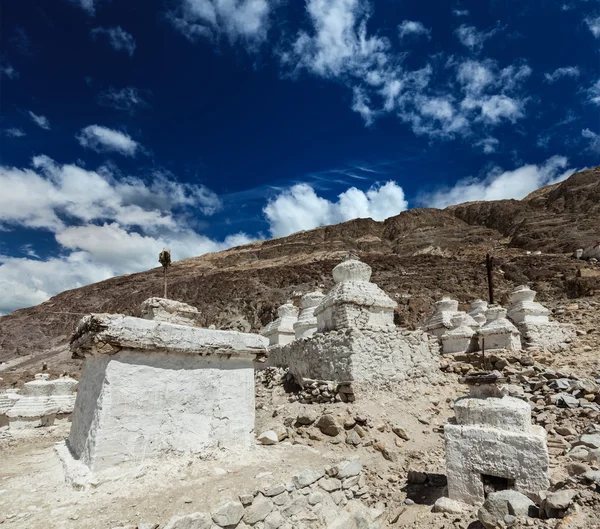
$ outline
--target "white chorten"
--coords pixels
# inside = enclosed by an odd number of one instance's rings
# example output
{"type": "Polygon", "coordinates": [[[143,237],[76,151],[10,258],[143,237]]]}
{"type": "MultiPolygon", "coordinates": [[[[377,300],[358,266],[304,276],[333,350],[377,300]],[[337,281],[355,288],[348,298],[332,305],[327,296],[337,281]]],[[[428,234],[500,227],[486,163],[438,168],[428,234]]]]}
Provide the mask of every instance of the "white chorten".
{"type": "Polygon", "coordinates": [[[370,266],[355,258],[349,258],[336,266],[333,270],[333,278],[336,284],[316,308],[314,312],[317,319],[318,332],[326,332],[332,330],[349,328],[372,329],[393,328],[394,310],[397,304],[381,289],[375,284],[370,281],[372,270],[370,266]]]}
{"type": "Polygon", "coordinates": [[[548,323],[550,311],[539,303],[534,301],[537,292],[531,290],[527,285],[521,285],[510,295],[510,305],[508,311],[508,316],[515,324],[526,323],[534,323],[541,324],[548,323]]]}
{"type": "Polygon", "coordinates": [[[435,309],[433,314],[426,321],[423,327],[425,331],[439,338],[449,330],[453,329],[452,318],[458,314],[458,301],[452,299],[444,296],[441,300],[435,303],[435,309]]]}
{"type": "Polygon", "coordinates": [[[152,297],[142,302],[141,306],[142,318],[161,322],[191,326],[195,326],[200,315],[199,311],[196,307],[177,301],[169,299],[156,297],[152,297]]]}
{"type": "Polygon", "coordinates": [[[288,300],[286,303],[278,308],[278,318],[266,326],[261,333],[264,336],[269,339],[269,345],[285,345],[295,340],[295,334],[294,325],[298,319],[299,309],[294,306],[292,302],[288,300]]]}
{"type": "Polygon", "coordinates": [[[314,313],[316,308],[321,302],[325,296],[322,292],[316,291],[304,295],[301,301],[302,309],[298,319],[293,326],[296,339],[311,337],[317,330],[317,319],[314,313]]]}
{"type": "Polygon", "coordinates": [[[512,351],[521,349],[521,342],[519,330],[506,318],[507,310],[499,306],[491,306],[486,313],[487,322],[479,330],[480,340],[480,344],[486,351],[491,350],[504,349],[512,351]]]}
{"type": "Polygon", "coordinates": [[[477,299],[470,302],[470,309],[468,313],[480,326],[484,325],[487,321],[486,316],[486,312],[488,308],[488,302],[480,299],[477,299]]]}
{"type": "Polygon", "coordinates": [[[478,350],[478,341],[476,332],[473,328],[474,321],[471,317],[464,313],[459,313],[452,317],[451,322],[454,328],[445,332],[441,338],[443,354],[462,353],[469,353],[478,350]]]}

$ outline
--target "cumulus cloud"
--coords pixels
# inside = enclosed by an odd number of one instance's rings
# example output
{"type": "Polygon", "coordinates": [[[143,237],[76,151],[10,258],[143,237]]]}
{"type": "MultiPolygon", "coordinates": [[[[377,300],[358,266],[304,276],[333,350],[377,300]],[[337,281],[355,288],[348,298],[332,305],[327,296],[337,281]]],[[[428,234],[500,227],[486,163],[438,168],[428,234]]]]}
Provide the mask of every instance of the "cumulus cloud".
{"type": "Polygon", "coordinates": [[[176,260],[247,243],[252,239],[243,233],[231,235],[222,240],[213,240],[195,231],[186,221],[194,211],[210,216],[222,207],[221,201],[215,193],[202,186],[180,183],[167,174],[155,173],[144,179],[136,177],[122,177],[104,166],[94,172],[71,164],[60,165],[45,156],[36,156],[31,168],[0,167],[0,229],[9,230],[14,228],[43,229],[52,233],[60,249],[59,255],[40,260],[34,248],[26,244],[21,248],[28,257],[0,256],[0,288],[4,289],[0,303],[0,313],[42,302],[58,292],[108,278],[118,274],[140,271],[156,266],[157,253],[165,246],[169,246],[176,260]]]}
{"type": "Polygon", "coordinates": [[[600,153],[600,135],[594,132],[587,128],[581,131],[582,137],[588,140],[588,149],[596,153],[600,153]]]}
{"type": "Polygon", "coordinates": [[[600,17],[589,17],[585,19],[585,23],[586,23],[589,29],[595,38],[600,38],[600,17]]]}
{"type": "Polygon", "coordinates": [[[580,76],[580,69],[576,66],[571,66],[567,67],[562,67],[555,70],[551,73],[545,73],[544,75],[545,81],[551,84],[554,83],[560,79],[566,77],[571,77],[575,78],[580,76]]]}
{"type": "Polygon", "coordinates": [[[51,128],[49,121],[45,116],[36,114],[31,111],[28,112],[28,113],[33,122],[41,128],[45,130],[50,130],[51,128]]]}
{"type": "Polygon", "coordinates": [[[125,87],[121,89],[110,87],[109,89],[101,92],[98,96],[97,100],[100,105],[132,113],[136,111],[139,108],[144,108],[150,106],[138,88],[134,87],[125,87]]]}
{"type": "Polygon", "coordinates": [[[503,171],[498,168],[491,170],[484,179],[469,177],[461,180],[452,187],[439,189],[435,192],[421,195],[418,202],[427,207],[444,208],[448,206],[465,202],[476,201],[510,199],[520,199],[542,186],[553,184],[564,180],[574,173],[577,169],[568,169],[568,158],[561,156],[553,156],[540,165],[525,165],[511,171],[503,171]]]}
{"type": "Polygon", "coordinates": [[[177,9],[170,14],[170,18],[175,28],[190,40],[205,38],[215,41],[223,35],[232,43],[241,40],[252,46],[256,46],[265,40],[269,29],[270,15],[278,0],[179,0],[177,9]]]}
{"type": "Polygon", "coordinates": [[[427,29],[422,23],[418,21],[414,21],[404,20],[398,27],[399,35],[401,39],[411,36],[424,36],[430,38],[431,30],[427,29]]]}
{"type": "Polygon", "coordinates": [[[495,28],[487,32],[481,31],[474,26],[463,24],[456,29],[455,33],[461,44],[468,48],[473,52],[480,52],[486,40],[493,36],[499,29],[495,28]]]}
{"type": "Polygon", "coordinates": [[[6,129],[3,131],[5,135],[9,137],[16,138],[24,137],[26,134],[22,129],[16,128],[8,128],[10,129],[6,129]]]}
{"type": "Polygon", "coordinates": [[[122,132],[102,126],[96,125],[91,125],[82,129],[76,137],[81,146],[92,149],[98,152],[113,151],[128,156],[134,156],[140,145],[128,135],[122,132]]]}
{"type": "Polygon", "coordinates": [[[117,51],[125,51],[132,57],[136,48],[136,42],[133,36],[119,26],[107,28],[99,27],[92,29],[91,33],[93,38],[106,37],[112,48],[117,51]]]}
{"type": "Polygon", "coordinates": [[[380,221],[406,210],[408,205],[402,188],[392,181],[380,186],[374,186],[365,192],[354,187],[348,189],[339,195],[337,201],[333,202],[318,196],[313,188],[307,184],[298,184],[280,193],[265,206],[263,211],[268,222],[272,236],[277,237],[282,237],[301,230],[311,229],[319,226],[338,223],[357,218],[371,218],[380,221]]]}

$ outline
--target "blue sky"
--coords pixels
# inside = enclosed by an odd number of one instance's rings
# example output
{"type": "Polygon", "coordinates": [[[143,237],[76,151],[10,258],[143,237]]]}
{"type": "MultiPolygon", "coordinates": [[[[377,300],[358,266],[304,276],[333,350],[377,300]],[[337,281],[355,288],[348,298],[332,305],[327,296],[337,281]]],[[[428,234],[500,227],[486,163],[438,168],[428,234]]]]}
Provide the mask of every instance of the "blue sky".
{"type": "Polygon", "coordinates": [[[600,0],[411,1],[407,0],[80,0],[20,0],[3,4],[0,58],[0,314],[41,302],[62,290],[155,266],[159,251],[167,244],[177,259],[359,217],[383,219],[411,207],[441,207],[464,201],[523,197],[537,187],[566,178],[576,170],[597,165],[600,155],[600,0]]]}

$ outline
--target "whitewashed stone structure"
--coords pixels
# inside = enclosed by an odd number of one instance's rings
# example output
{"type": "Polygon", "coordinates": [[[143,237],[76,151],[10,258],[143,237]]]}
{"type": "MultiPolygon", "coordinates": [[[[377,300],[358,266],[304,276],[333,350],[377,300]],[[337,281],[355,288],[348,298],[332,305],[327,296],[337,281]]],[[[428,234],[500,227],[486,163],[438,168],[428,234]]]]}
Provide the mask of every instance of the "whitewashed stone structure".
{"type": "Polygon", "coordinates": [[[67,469],[67,475],[84,481],[89,472],[102,471],[123,462],[137,462],[167,452],[198,452],[219,446],[246,445],[253,442],[254,414],[254,360],[265,357],[267,340],[261,336],[230,331],[210,330],[119,315],[96,314],[85,317],[79,324],[72,343],[72,350],[85,358],[68,443],[56,447],[67,469]]]}
{"type": "Polygon", "coordinates": [[[286,303],[278,308],[278,318],[266,326],[261,333],[264,336],[269,339],[269,345],[284,345],[292,342],[296,337],[294,326],[298,319],[299,310],[289,299],[286,303]]]}
{"type": "Polygon", "coordinates": [[[336,266],[333,271],[334,286],[317,307],[314,312],[317,322],[319,332],[352,328],[371,329],[389,329],[394,328],[394,310],[397,304],[381,289],[375,284],[370,282],[372,271],[371,267],[355,258],[349,258],[336,266]]]}
{"type": "Polygon", "coordinates": [[[451,318],[451,322],[453,328],[445,332],[441,338],[443,354],[462,353],[470,353],[479,350],[477,332],[472,328],[478,326],[474,319],[467,314],[463,313],[459,313],[451,318]]]}
{"type": "Polygon", "coordinates": [[[481,326],[486,323],[486,314],[488,307],[488,302],[480,299],[470,301],[470,309],[467,313],[481,326]]]}
{"type": "Polygon", "coordinates": [[[154,297],[146,300],[141,304],[142,317],[145,319],[175,324],[195,326],[200,315],[200,313],[197,308],[184,303],[169,299],[154,297]]]}
{"type": "Polygon", "coordinates": [[[508,318],[516,324],[527,323],[535,323],[540,324],[548,323],[550,311],[544,307],[539,303],[534,301],[537,292],[531,290],[527,285],[521,285],[514,290],[510,296],[510,305],[508,311],[508,318]]]}
{"type": "Polygon", "coordinates": [[[506,318],[507,310],[499,306],[491,306],[486,313],[487,322],[478,331],[480,338],[480,346],[486,350],[493,350],[504,349],[514,351],[521,349],[521,340],[519,330],[506,318]]]}
{"type": "Polygon", "coordinates": [[[540,491],[547,490],[549,486],[548,467],[549,463],[546,442],[546,432],[541,426],[531,426],[531,408],[527,402],[508,396],[508,388],[489,384],[472,386],[469,396],[457,400],[455,404],[456,423],[445,425],[446,460],[448,484],[448,494],[451,499],[473,505],[484,503],[486,492],[485,487],[500,489],[513,489],[535,499],[540,491]]]}
{"type": "Polygon", "coordinates": [[[303,296],[301,301],[302,309],[298,319],[293,326],[295,333],[295,338],[298,339],[311,337],[317,330],[317,319],[313,312],[326,295],[319,291],[314,291],[303,296]]]}
{"type": "Polygon", "coordinates": [[[435,309],[433,314],[426,321],[423,327],[425,331],[439,338],[449,330],[453,329],[452,318],[458,314],[458,302],[447,297],[443,297],[441,300],[435,303],[435,309]]]}

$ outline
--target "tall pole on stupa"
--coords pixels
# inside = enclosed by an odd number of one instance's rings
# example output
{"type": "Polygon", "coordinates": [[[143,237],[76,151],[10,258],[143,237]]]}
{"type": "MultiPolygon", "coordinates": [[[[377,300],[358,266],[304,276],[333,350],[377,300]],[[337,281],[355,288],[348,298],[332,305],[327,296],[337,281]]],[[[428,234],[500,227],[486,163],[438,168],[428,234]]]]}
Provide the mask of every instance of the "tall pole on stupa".
{"type": "Polygon", "coordinates": [[[164,298],[167,299],[167,272],[168,268],[171,264],[171,254],[169,248],[162,248],[164,249],[160,252],[158,261],[163,267],[164,292],[164,298]]]}

